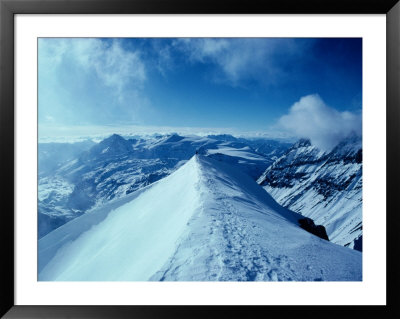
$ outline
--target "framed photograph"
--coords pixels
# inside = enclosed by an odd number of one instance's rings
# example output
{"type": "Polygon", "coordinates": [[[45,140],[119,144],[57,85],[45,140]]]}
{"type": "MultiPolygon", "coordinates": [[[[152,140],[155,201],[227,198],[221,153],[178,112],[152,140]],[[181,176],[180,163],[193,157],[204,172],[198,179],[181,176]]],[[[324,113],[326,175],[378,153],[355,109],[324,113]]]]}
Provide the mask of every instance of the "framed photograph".
{"type": "Polygon", "coordinates": [[[225,315],[234,311],[247,315],[256,309],[275,315],[306,315],[310,311],[333,312],[343,317],[374,311],[377,316],[388,317],[398,313],[394,295],[396,284],[395,189],[399,156],[397,148],[399,91],[400,6],[395,0],[346,3],[299,1],[234,4],[174,1],[15,1],[1,1],[1,109],[3,204],[2,313],[6,318],[35,317],[94,317],[103,318],[225,315]]]}

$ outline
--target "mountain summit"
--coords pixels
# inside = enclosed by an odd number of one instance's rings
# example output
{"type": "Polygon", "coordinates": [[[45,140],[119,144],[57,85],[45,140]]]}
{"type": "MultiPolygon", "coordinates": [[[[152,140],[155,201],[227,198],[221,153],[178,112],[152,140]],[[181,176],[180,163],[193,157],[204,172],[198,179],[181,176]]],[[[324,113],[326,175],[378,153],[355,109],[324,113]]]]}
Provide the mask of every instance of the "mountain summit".
{"type": "Polygon", "coordinates": [[[100,156],[110,156],[119,155],[131,152],[133,149],[132,144],[121,136],[117,134],[114,134],[109,137],[103,140],[99,143],[91,148],[85,155],[84,153],[84,159],[94,159],[100,156]]]}
{"type": "Polygon", "coordinates": [[[251,178],[231,166],[207,157],[196,155],[172,174],[123,198],[112,201],[100,208],[79,217],[60,227],[39,240],[39,280],[84,281],[233,281],[321,281],[357,281],[362,279],[361,253],[329,242],[307,232],[298,225],[301,216],[281,206],[251,178]]]}

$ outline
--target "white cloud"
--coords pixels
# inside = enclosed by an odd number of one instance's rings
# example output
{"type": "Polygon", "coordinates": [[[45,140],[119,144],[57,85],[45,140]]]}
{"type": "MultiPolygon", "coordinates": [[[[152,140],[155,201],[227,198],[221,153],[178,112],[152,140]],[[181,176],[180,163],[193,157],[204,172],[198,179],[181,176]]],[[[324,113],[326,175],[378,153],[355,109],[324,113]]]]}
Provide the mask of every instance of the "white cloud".
{"type": "Polygon", "coordinates": [[[221,79],[234,86],[240,85],[244,80],[253,79],[270,84],[276,82],[279,77],[284,73],[282,69],[278,67],[276,62],[278,50],[280,55],[296,54],[296,44],[290,39],[275,39],[241,38],[226,39],[216,38],[190,38],[188,39],[179,39],[174,42],[174,47],[182,51],[188,55],[190,61],[195,62],[210,62],[217,65],[222,75],[221,79]]]}
{"type": "Polygon", "coordinates": [[[67,59],[70,59],[86,72],[94,72],[100,81],[106,86],[115,89],[120,93],[127,84],[142,85],[146,78],[146,72],[145,65],[141,59],[139,51],[129,51],[124,49],[119,40],[105,41],[95,38],[69,38],[51,39],[43,38],[39,40],[39,57],[41,72],[46,72],[53,71],[67,59]]]}
{"type": "Polygon", "coordinates": [[[46,116],[51,116],[59,124],[106,123],[113,120],[139,123],[143,117],[152,112],[150,101],[144,94],[144,87],[146,80],[147,70],[143,53],[137,48],[126,48],[123,41],[119,39],[106,40],[97,38],[40,38],[39,43],[39,121],[45,123],[49,122],[46,116]]]}
{"type": "Polygon", "coordinates": [[[326,105],[318,94],[303,97],[291,107],[288,114],[281,117],[278,122],[278,127],[282,128],[298,137],[309,138],[314,145],[323,150],[328,150],[334,147],[341,140],[353,132],[361,136],[362,130],[362,118],[361,114],[357,114],[346,111],[340,112],[326,105]]]}

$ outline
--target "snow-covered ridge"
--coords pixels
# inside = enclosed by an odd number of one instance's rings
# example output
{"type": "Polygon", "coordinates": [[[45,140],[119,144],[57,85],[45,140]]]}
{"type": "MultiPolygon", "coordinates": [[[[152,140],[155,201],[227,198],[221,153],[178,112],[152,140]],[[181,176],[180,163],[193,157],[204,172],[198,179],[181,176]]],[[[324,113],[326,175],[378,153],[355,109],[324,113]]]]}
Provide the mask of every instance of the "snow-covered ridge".
{"type": "Polygon", "coordinates": [[[247,175],[227,164],[199,155],[192,158],[172,174],[147,187],[90,212],[60,227],[39,240],[39,280],[110,280],[137,281],[158,280],[201,281],[218,280],[222,281],[277,280],[362,280],[361,253],[336,245],[312,235],[298,226],[299,215],[281,206],[247,175]]]}
{"type": "Polygon", "coordinates": [[[38,184],[39,192],[38,204],[39,208],[39,238],[68,221],[106,203],[111,200],[123,197],[170,174],[192,157],[199,150],[210,152],[210,156],[215,157],[222,161],[226,161],[249,174],[255,179],[270,165],[277,154],[281,154],[287,148],[287,144],[260,139],[254,140],[239,139],[228,135],[205,137],[204,136],[156,135],[146,138],[138,136],[125,137],[114,134],[96,144],[88,141],[83,143],[71,144],[52,144],[39,145],[39,180],[38,184]]]}
{"type": "Polygon", "coordinates": [[[282,205],[305,216],[312,218],[318,224],[324,225],[331,241],[355,249],[362,250],[362,139],[355,135],[351,135],[338,144],[334,149],[328,152],[320,151],[307,140],[301,140],[292,147],[266,170],[258,180],[258,183],[282,205]]]}

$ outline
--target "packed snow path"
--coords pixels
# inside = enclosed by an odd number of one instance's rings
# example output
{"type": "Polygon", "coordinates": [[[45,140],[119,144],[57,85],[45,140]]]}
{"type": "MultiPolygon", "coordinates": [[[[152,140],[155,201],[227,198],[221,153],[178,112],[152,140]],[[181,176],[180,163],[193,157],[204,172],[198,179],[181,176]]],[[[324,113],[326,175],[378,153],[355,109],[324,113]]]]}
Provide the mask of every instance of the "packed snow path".
{"type": "Polygon", "coordinates": [[[362,280],[361,253],[333,244],[306,232],[298,226],[297,221],[300,216],[280,206],[258,185],[250,178],[227,165],[203,156],[196,156],[174,173],[145,189],[133,194],[122,202],[118,201],[68,223],[39,240],[39,280],[129,280],[142,281],[146,280],[179,281],[251,281],[256,280],[269,281],[362,280]]]}

